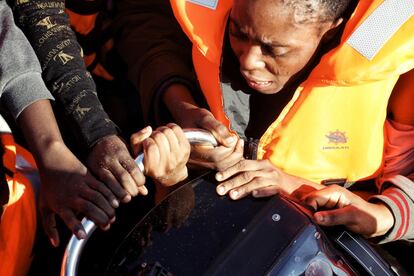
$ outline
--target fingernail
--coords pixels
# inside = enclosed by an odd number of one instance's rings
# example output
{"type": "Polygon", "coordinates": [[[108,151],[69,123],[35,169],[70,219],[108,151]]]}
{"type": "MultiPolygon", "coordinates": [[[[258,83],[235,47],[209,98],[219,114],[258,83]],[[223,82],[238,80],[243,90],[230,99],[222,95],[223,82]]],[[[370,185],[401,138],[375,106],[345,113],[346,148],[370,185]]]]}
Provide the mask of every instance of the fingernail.
{"type": "Polygon", "coordinates": [[[102,229],[102,230],[106,231],[110,229],[110,224],[105,225],[102,229]]]}
{"type": "Polygon", "coordinates": [[[235,190],[231,192],[231,197],[233,198],[237,198],[239,194],[240,193],[236,190],[235,190]]]}
{"type": "Polygon", "coordinates": [[[110,219],[109,223],[111,224],[115,222],[116,218],[117,217],[112,217],[114,218],[110,219]]]}
{"type": "Polygon", "coordinates": [[[79,239],[85,239],[86,237],[86,233],[82,230],[78,230],[77,235],[79,239]]]}
{"type": "Polygon", "coordinates": [[[127,202],[131,201],[131,195],[127,194],[129,195],[127,195],[123,198],[123,202],[127,203],[127,202]]]}
{"type": "Polygon", "coordinates": [[[112,202],[112,206],[115,208],[118,208],[119,207],[119,203],[118,200],[114,199],[112,202]]]}
{"type": "Polygon", "coordinates": [[[223,176],[222,173],[217,173],[215,177],[216,179],[216,180],[220,181],[221,180],[223,176]]]}
{"type": "Polygon", "coordinates": [[[259,191],[253,190],[252,192],[252,196],[255,197],[257,197],[259,193],[257,192],[259,191]]]}
{"type": "Polygon", "coordinates": [[[58,246],[57,243],[54,239],[50,238],[50,241],[53,246],[56,247],[58,246]]]}
{"type": "Polygon", "coordinates": [[[141,186],[140,189],[142,195],[147,195],[148,193],[148,191],[146,187],[145,186],[141,186]]]}
{"type": "Polygon", "coordinates": [[[151,127],[150,126],[146,126],[143,130],[142,128],[143,133],[144,131],[145,133],[150,131],[151,129],[151,127]]]}
{"type": "Polygon", "coordinates": [[[224,187],[220,186],[217,187],[217,192],[219,195],[223,195],[225,191],[224,187]]]}

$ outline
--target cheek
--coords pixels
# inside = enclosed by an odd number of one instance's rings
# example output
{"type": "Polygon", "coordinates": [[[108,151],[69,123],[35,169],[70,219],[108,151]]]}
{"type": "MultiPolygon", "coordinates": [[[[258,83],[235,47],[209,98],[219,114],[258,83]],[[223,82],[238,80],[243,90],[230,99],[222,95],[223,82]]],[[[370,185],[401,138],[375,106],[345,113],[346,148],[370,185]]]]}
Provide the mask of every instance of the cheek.
{"type": "Polygon", "coordinates": [[[289,78],[296,74],[306,67],[306,66],[312,58],[314,55],[316,48],[317,47],[306,47],[308,48],[296,52],[291,54],[289,57],[281,59],[274,63],[277,65],[278,73],[279,74],[283,76],[285,76],[289,78]]]}

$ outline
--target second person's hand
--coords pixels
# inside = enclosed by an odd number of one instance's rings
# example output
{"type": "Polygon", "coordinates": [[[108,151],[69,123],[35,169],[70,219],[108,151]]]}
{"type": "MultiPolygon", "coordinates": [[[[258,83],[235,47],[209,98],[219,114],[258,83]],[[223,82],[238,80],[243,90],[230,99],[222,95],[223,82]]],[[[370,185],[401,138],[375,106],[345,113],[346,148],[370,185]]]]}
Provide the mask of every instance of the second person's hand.
{"type": "Polygon", "coordinates": [[[244,141],[236,135],[231,133],[228,128],[215,118],[211,112],[205,109],[196,107],[187,108],[188,116],[187,114],[188,121],[184,125],[185,127],[200,128],[211,132],[216,139],[219,145],[215,147],[208,145],[194,145],[191,150],[190,163],[218,171],[222,171],[232,166],[243,159],[243,153],[244,141]]]}
{"type": "Polygon", "coordinates": [[[202,145],[192,146],[189,163],[199,166],[220,171],[224,170],[229,167],[235,164],[243,158],[243,140],[231,133],[227,127],[214,117],[210,111],[204,108],[200,108],[195,102],[190,91],[185,85],[177,84],[172,84],[165,91],[163,100],[177,123],[183,128],[200,128],[208,131],[212,133],[216,139],[219,145],[215,147],[207,145],[202,145]]]}
{"type": "MultiPolygon", "coordinates": [[[[136,157],[140,152],[144,152],[144,174],[154,179],[159,184],[166,186],[171,186],[183,180],[187,177],[188,173],[186,165],[190,154],[190,145],[181,128],[175,124],[171,123],[166,126],[160,127],[153,131],[149,138],[141,131],[136,133],[131,136],[131,146],[136,157]]],[[[147,127],[149,132],[151,128],[147,127]]]]}
{"type": "MultiPolygon", "coordinates": [[[[145,186],[145,178],[136,164],[129,151],[126,144],[117,135],[111,135],[103,138],[94,146],[87,159],[88,166],[95,175],[110,188],[112,192],[116,195],[118,200],[123,202],[127,202],[131,200],[131,197],[137,196],[139,194],[146,195],[148,192],[145,186]]],[[[151,130],[147,128],[141,131],[145,137],[149,137],[151,134],[151,130]]]]}

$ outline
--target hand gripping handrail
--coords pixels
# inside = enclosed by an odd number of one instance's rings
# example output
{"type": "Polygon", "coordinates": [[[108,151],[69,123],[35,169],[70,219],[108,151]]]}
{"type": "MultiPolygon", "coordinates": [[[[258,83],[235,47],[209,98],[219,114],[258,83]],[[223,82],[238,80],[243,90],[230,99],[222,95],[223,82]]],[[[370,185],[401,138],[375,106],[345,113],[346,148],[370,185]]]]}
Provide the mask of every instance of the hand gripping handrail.
{"type": "MultiPolygon", "coordinates": [[[[86,238],[80,240],[73,234],[66,248],[63,259],[61,269],[61,276],[75,276],[76,274],[79,261],[83,248],[85,244],[97,227],[91,220],[85,218],[82,220],[82,224],[86,232],[86,238]]],[[[217,146],[217,142],[214,136],[210,132],[200,129],[184,129],[185,136],[192,145],[199,144],[209,144],[213,146],[217,146]]],[[[144,170],[144,166],[143,161],[144,155],[142,152],[135,160],[136,163],[141,171],[142,173],[144,170]]]]}

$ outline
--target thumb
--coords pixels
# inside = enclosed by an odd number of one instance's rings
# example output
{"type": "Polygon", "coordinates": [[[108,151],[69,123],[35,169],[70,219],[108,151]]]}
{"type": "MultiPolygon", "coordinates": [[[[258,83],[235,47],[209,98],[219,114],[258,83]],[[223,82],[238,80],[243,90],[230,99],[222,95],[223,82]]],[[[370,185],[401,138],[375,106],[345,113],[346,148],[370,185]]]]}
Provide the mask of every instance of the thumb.
{"type": "Polygon", "coordinates": [[[342,208],[317,212],[314,213],[314,218],[316,223],[320,225],[327,226],[343,225],[348,226],[355,223],[354,209],[349,206],[342,208]]]}
{"type": "Polygon", "coordinates": [[[146,139],[152,134],[152,130],[151,126],[148,126],[135,133],[131,136],[130,141],[132,149],[134,156],[137,156],[142,150],[142,142],[146,139]]]}
{"type": "Polygon", "coordinates": [[[55,214],[51,212],[45,212],[41,217],[43,227],[45,232],[49,238],[49,239],[51,243],[54,247],[58,247],[60,242],[58,230],[57,231],[56,225],[55,214]]]}

